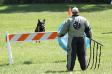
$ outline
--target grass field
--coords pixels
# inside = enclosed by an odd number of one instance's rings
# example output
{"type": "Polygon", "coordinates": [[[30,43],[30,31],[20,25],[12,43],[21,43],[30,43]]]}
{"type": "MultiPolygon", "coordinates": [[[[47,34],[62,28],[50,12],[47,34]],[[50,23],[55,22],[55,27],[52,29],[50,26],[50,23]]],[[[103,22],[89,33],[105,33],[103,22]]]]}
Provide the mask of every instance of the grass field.
{"type": "MultiPolygon", "coordinates": [[[[67,11],[69,4],[35,4],[33,5],[7,5],[9,6],[4,5],[0,5],[0,74],[68,74],[68,72],[66,72],[66,54],[59,46],[57,42],[57,40],[48,41],[44,41],[40,43],[31,42],[27,43],[25,42],[11,43],[12,48],[12,52],[14,63],[13,65],[6,65],[8,64],[7,45],[5,41],[5,32],[7,31],[10,33],[8,34],[15,33],[34,32],[38,18],[42,19],[45,18],[46,20],[46,31],[57,31],[58,28],[61,22],[65,20],[68,16],[67,15],[67,11]]],[[[71,4],[71,6],[75,6],[79,7],[82,16],[86,17],[90,22],[92,28],[93,34],[93,39],[97,40],[97,41],[102,43],[104,46],[102,50],[101,63],[100,69],[92,70],[88,69],[87,71],[81,71],[79,65],[78,61],[76,61],[76,63],[73,74],[112,74],[112,28],[112,5],[100,4],[71,4]]]]}

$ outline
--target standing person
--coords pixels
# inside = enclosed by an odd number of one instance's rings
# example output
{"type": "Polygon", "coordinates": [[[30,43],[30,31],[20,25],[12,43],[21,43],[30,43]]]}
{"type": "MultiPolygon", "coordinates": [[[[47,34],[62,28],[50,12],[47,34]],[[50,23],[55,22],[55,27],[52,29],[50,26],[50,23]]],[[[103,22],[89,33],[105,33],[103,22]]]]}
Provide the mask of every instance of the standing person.
{"type": "Polygon", "coordinates": [[[80,66],[82,70],[86,70],[87,66],[86,64],[86,60],[85,56],[86,56],[85,52],[86,54],[85,49],[85,43],[84,41],[85,37],[85,33],[87,37],[91,38],[92,36],[91,29],[89,24],[86,18],[83,17],[79,15],[79,9],[77,7],[73,7],[75,8],[72,8],[72,11],[73,15],[66,20],[62,28],[61,27],[61,31],[58,33],[58,37],[62,37],[63,36],[67,33],[68,33],[68,37],[67,52],[67,70],[69,71],[73,71],[75,63],[76,58],[76,54],[77,55],[79,63],[80,63],[80,66]]]}

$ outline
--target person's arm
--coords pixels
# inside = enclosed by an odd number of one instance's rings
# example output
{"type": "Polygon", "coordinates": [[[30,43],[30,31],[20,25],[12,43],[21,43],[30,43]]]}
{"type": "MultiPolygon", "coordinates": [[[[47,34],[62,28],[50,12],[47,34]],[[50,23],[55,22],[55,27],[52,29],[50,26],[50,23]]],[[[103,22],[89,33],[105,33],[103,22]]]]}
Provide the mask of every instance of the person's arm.
{"type": "Polygon", "coordinates": [[[92,38],[92,31],[88,21],[86,19],[85,24],[85,32],[87,37],[92,38]]]}
{"type": "Polygon", "coordinates": [[[58,34],[58,37],[62,37],[63,36],[68,32],[69,28],[70,21],[69,20],[65,21],[65,22],[60,31],[58,34]]]}

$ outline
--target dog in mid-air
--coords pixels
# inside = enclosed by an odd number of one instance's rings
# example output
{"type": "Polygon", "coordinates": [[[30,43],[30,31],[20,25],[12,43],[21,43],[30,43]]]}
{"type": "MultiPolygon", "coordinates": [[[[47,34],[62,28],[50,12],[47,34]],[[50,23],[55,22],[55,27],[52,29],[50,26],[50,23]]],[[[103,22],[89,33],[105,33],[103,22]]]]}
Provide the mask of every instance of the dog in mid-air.
{"type": "MultiPolygon", "coordinates": [[[[37,25],[35,29],[35,32],[45,32],[45,19],[42,20],[38,19],[37,25]]],[[[37,41],[36,40],[36,42],[37,42],[37,41]]],[[[39,42],[40,44],[40,41],[39,42]]]]}
{"type": "Polygon", "coordinates": [[[41,20],[39,18],[37,24],[35,31],[36,32],[45,32],[45,19],[41,20]]]}

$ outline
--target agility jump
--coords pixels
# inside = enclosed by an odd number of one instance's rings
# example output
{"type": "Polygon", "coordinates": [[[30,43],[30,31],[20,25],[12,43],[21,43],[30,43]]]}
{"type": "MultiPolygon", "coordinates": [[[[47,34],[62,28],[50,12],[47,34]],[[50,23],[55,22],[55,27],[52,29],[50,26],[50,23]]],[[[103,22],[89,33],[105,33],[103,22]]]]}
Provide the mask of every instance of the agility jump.
{"type": "MultiPolygon", "coordinates": [[[[7,40],[8,50],[9,64],[13,64],[13,61],[11,49],[10,41],[15,42],[25,42],[40,41],[49,40],[53,40],[58,38],[59,39],[58,43],[59,41],[59,44],[63,49],[63,45],[66,49],[66,45],[64,44],[66,41],[64,43],[61,43],[61,45],[60,45],[60,41],[62,42],[62,40],[65,39],[66,40],[66,38],[62,38],[61,39],[57,37],[57,32],[34,32],[36,33],[31,33],[17,34],[8,34],[7,32],[6,36],[7,40]]],[[[90,41],[90,48],[89,46],[90,50],[90,56],[88,60],[89,60],[87,66],[88,69],[90,65],[91,62],[91,66],[90,69],[93,69],[93,66],[95,70],[98,65],[98,69],[100,66],[101,54],[101,50],[103,49],[101,49],[103,45],[100,43],[92,39],[90,39],[91,43],[90,41]],[[92,42],[93,44],[94,45],[91,44],[92,42]]],[[[65,48],[64,50],[66,50],[65,48]]],[[[87,45],[86,46],[87,48],[87,45]]]]}
{"type": "Polygon", "coordinates": [[[6,34],[6,39],[8,47],[8,52],[9,64],[13,64],[13,61],[11,48],[10,41],[15,42],[26,42],[39,41],[50,40],[58,38],[57,37],[57,32],[38,32],[30,33],[16,34],[8,34],[8,31],[6,34]]]}

